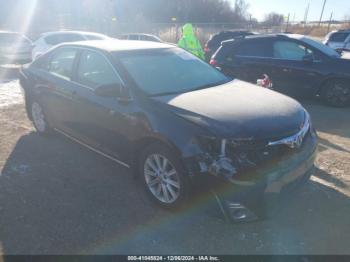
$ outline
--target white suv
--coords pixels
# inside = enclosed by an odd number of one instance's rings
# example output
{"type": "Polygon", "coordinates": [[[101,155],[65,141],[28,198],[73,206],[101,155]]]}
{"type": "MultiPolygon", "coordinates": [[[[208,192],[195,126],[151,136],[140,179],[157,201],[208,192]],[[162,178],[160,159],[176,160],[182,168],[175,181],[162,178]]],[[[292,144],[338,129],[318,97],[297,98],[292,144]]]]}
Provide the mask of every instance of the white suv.
{"type": "Polygon", "coordinates": [[[92,40],[105,40],[110,38],[105,35],[97,33],[77,31],[58,31],[56,32],[50,32],[42,34],[39,39],[34,42],[34,47],[32,51],[32,57],[33,61],[40,56],[48,51],[52,47],[62,43],[69,42],[85,41],[92,40]]]}
{"type": "Polygon", "coordinates": [[[324,44],[327,45],[333,49],[338,51],[349,50],[350,50],[350,30],[339,30],[337,31],[333,31],[328,34],[325,39],[324,44]]]}

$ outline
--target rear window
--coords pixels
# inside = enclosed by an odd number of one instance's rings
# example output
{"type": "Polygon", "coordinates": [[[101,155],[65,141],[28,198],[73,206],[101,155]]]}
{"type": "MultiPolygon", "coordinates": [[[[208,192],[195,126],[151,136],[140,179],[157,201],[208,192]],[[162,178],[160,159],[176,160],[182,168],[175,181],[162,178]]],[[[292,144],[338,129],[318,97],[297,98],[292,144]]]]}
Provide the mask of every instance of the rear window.
{"type": "Polygon", "coordinates": [[[159,42],[160,42],[160,39],[158,39],[154,36],[142,35],[140,35],[140,40],[146,41],[159,42]]]}
{"type": "Polygon", "coordinates": [[[139,35],[129,35],[128,38],[130,40],[139,40],[139,35]]]}
{"type": "Polygon", "coordinates": [[[63,78],[67,80],[70,80],[72,76],[73,67],[75,59],[77,52],[75,49],[63,48],[56,50],[56,51],[53,55],[50,62],[49,63],[49,72],[54,75],[63,78]]]}
{"type": "Polygon", "coordinates": [[[349,35],[349,33],[335,33],[331,35],[329,39],[329,41],[336,42],[344,42],[349,35]]]}
{"type": "Polygon", "coordinates": [[[85,39],[81,36],[77,34],[56,34],[54,35],[50,35],[46,37],[45,38],[45,42],[50,45],[56,45],[67,42],[70,42],[81,41],[85,39]]]}

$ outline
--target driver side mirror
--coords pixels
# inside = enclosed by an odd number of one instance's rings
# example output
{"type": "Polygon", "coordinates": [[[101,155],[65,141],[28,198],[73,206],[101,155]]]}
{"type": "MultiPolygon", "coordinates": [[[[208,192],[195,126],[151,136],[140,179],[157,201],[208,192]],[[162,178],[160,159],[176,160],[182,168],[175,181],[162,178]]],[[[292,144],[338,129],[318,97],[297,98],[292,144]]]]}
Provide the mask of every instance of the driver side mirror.
{"type": "Polygon", "coordinates": [[[102,85],[97,87],[94,91],[97,96],[106,97],[114,97],[121,101],[130,101],[131,99],[130,95],[126,87],[122,84],[105,84],[107,85],[102,85]]]}
{"type": "Polygon", "coordinates": [[[305,55],[302,59],[302,60],[304,63],[309,64],[313,63],[314,59],[314,58],[312,54],[309,54],[305,55]]]}

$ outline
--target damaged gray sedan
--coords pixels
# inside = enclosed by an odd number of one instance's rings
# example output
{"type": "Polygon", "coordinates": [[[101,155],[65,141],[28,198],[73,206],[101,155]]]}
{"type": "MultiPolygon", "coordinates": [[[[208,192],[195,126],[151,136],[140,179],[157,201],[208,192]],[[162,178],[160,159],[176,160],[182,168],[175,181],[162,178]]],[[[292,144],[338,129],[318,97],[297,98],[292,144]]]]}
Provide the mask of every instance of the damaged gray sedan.
{"type": "Polygon", "coordinates": [[[312,174],[317,145],[317,137],[308,113],[298,102],[281,94],[237,80],[231,80],[209,65],[185,51],[167,44],[137,41],[117,41],[107,40],[62,45],[52,50],[21,71],[21,82],[25,95],[28,115],[39,133],[47,134],[54,130],[98,153],[128,168],[133,168],[143,182],[144,187],[151,199],[166,208],[174,208],[187,203],[194,190],[212,196],[224,214],[234,221],[249,221],[258,218],[254,208],[267,194],[280,194],[307,181],[312,174]]]}

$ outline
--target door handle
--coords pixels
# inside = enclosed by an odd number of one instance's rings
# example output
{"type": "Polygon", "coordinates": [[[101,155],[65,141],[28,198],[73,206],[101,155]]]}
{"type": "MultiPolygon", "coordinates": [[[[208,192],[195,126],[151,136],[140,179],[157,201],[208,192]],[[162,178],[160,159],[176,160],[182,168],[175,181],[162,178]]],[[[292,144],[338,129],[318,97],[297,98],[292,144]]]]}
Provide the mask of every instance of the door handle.
{"type": "Polygon", "coordinates": [[[286,73],[292,71],[289,69],[285,68],[284,67],[282,71],[286,73]]]}

